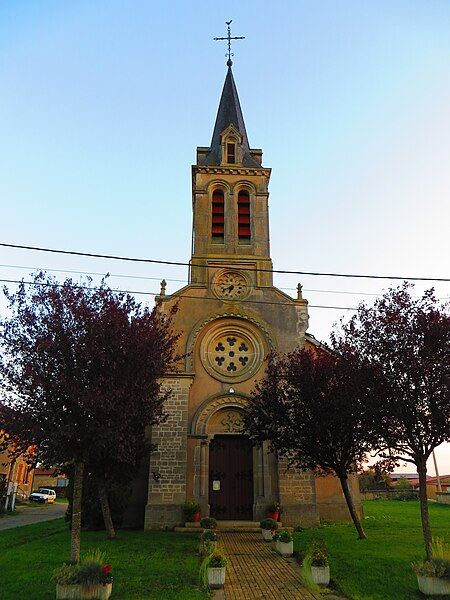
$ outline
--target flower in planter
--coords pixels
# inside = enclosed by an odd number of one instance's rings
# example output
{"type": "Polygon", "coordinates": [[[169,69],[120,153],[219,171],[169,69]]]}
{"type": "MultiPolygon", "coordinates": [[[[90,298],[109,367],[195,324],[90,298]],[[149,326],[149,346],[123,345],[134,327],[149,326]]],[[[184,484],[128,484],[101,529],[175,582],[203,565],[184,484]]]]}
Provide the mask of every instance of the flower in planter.
{"type": "Polygon", "coordinates": [[[218,534],[214,531],[210,529],[204,529],[203,534],[202,532],[201,539],[204,541],[209,541],[216,542],[218,539],[218,534]]]}
{"type": "Polygon", "coordinates": [[[224,570],[228,563],[227,557],[222,552],[214,552],[206,557],[201,564],[199,576],[200,582],[206,587],[216,588],[224,586],[225,576],[224,570]],[[223,573],[218,573],[210,570],[211,569],[221,569],[223,573]]]}
{"type": "Polygon", "coordinates": [[[200,514],[200,506],[195,500],[190,500],[185,502],[183,509],[184,518],[186,522],[191,522],[196,520],[196,516],[197,514],[197,519],[200,514]]]}
{"type": "Polygon", "coordinates": [[[96,585],[104,585],[112,583],[112,566],[109,564],[105,564],[105,553],[98,550],[87,553],[79,564],[65,564],[55,570],[53,574],[53,579],[56,584],[64,586],[71,585],[91,586],[96,585]]]}
{"type": "Polygon", "coordinates": [[[280,530],[276,532],[274,536],[274,540],[283,543],[289,543],[293,541],[293,538],[291,532],[286,529],[280,529],[280,530]]]}
{"type": "Polygon", "coordinates": [[[201,519],[200,523],[200,527],[204,529],[216,529],[217,527],[217,523],[216,519],[209,517],[205,517],[201,519]]]}
{"type": "Polygon", "coordinates": [[[261,529],[268,530],[277,530],[278,528],[278,523],[274,519],[266,518],[261,521],[260,524],[261,529]]]}
{"type": "Polygon", "coordinates": [[[306,569],[310,571],[312,582],[318,585],[328,585],[330,580],[330,569],[328,561],[328,554],[326,546],[323,541],[315,540],[311,545],[308,551],[303,564],[306,569]]]}
{"type": "Polygon", "coordinates": [[[324,567],[328,565],[328,555],[326,546],[324,542],[315,541],[310,548],[310,552],[311,566],[318,567],[324,567]]]}
{"type": "Polygon", "coordinates": [[[209,556],[215,552],[218,538],[218,534],[214,531],[210,529],[205,529],[201,535],[201,539],[199,549],[199,554],[204,557],[209,556]]]}

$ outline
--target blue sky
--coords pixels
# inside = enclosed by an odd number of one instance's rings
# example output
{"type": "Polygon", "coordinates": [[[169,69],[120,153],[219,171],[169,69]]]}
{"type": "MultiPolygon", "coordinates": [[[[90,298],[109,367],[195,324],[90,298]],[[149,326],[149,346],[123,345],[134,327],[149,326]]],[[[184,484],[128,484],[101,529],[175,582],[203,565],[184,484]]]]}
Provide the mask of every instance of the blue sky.
{"type": "MultiPolygon", "coordinates": [[[[262,2],[230,0],[224,8],[216,2],[109,0],[67,2],[19,0],[0,4],[0,199],[2,208],[3,242],[182,261],[189,259],[191,227],[190,166],[194,160],[196,145],[209,145],[225,71],[225,45],[211,39],[225,34],[225,20],[233,19],[232,32],[247,39],[235,43],[234,71],[251,145],[264,150],[264,164],[271,167],[271,248],[276,269],[437,277],[449,277],[450,99],[450,7],[448,0],[342,0],[262,2]]],[[[0,249],[0,264],[117,274],[155,279],[111,278],[111,284],[129,289],[155,292],[164,276],[170,293],[187,277],[184,268],[134,265],[0,249]]],[[[301,280],[310,304],[354,307],[360,300],[370,300],[390,283],[384,281],[278,276],[275,283],[289,291],[301,280]]],[[[347,312],[311,307],[310,332],[326,340],[333,323],[347,312]]],[[[26,276],[28,270],[0,266],[0,279],[26,276]]],[[[436,285],[439,297],[450,295],[450,284],[436,285]]],[[[450,473],[450,453],[447,449],[446,470],[450,473]]]]}

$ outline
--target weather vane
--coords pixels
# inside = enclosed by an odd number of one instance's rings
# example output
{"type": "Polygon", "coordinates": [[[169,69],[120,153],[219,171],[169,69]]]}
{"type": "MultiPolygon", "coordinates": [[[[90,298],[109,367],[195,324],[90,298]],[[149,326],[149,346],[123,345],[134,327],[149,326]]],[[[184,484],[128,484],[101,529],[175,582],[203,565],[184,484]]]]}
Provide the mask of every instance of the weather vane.
{"type": "Polygon", "coordinates": [[[235,55],[231,52],[231,40],[235,40],[244,39],[246,38],[244,36],[240,36],[232,37],[231,35],[231,31],[230,26],[233,20],[229,20],[231,21],[226,22],[227,28],[227,37],[218,37],[212,38],[216,41],[228,40],[228,51],[225,56],[229,57],[228,58],[227,62],[227,66],[231,67],[233,63],[232,62],[231,57],[235,55]]]}

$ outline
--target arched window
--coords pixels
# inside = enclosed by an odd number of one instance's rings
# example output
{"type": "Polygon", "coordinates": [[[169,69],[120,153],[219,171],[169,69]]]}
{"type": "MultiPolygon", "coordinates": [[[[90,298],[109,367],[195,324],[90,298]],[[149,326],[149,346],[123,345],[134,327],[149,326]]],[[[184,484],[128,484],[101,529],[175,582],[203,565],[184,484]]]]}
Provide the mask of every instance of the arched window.
{"type": "Polygon", "coordinates": [[[238,196],[238,240],[249,240],[251,236],[250,221],[250,197],[248,191],[244,190],[240,190],[238,196]]]}
{"type": "Polygon", "coordinates": [[[212,196],[212,237],[216,239],[216,241],[223,241],[224,237],[224,192],[220,189],[215,189],[212,196]]]}

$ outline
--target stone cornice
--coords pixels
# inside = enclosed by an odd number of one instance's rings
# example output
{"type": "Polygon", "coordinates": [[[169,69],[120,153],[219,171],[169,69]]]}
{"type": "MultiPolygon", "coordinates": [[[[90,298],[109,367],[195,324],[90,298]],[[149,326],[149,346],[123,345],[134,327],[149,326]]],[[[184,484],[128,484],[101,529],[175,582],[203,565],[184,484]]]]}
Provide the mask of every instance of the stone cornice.
{"type": "Polygon", "coordinates": [[[207,166],[206,166],[193,165],[193,172],[199,173],[212,174],[239,175],[262,175],[270,178],[271,168],[258,168],[236,167],[207,166]]]}

